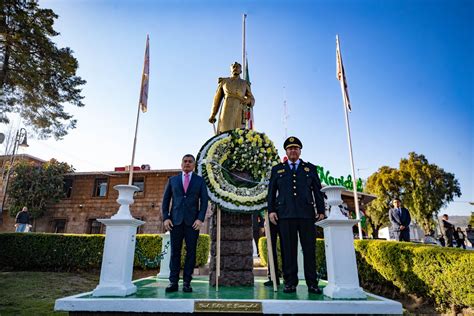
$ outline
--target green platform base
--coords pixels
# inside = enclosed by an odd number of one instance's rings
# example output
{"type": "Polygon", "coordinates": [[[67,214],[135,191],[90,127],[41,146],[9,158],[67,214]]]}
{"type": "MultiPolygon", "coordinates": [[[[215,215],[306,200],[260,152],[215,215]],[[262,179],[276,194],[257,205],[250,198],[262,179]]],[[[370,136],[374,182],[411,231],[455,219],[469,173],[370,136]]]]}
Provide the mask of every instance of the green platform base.
{"type": "MultiPolygon", "coordinates": [[[[178,292],[170,293],[164,292],[169,281],[150,277],[133,282],[137,287],[137,293],[124,297],[92,297],[92,292],[77,295],[56,300],[55,310],[73,312],[117,312],[140,313],[170,313],[217,312],[226,313],[230,312],[241,313],[249,312],[267,314],[333,314],[337,313],[354,314],[402,314],[402,307],[400,303],[367,293],[367,299],[359,300],[348,300],[332,299],[321,294],[308,293],[306,285],[300,283],[296,293],[287,294],[283,292],[283,285],[279,287],[278,292],[274,292],[272,288],[263,286],[266,278],[256,278],[254,287],[219,287],[219,291],[209,285],[208,277],[197,277],[192,280],[193,293],[182,293],[182,283],[178,292]]],[[[325,282],[320,282],[321,289],[325,286],[325,282]]]]}

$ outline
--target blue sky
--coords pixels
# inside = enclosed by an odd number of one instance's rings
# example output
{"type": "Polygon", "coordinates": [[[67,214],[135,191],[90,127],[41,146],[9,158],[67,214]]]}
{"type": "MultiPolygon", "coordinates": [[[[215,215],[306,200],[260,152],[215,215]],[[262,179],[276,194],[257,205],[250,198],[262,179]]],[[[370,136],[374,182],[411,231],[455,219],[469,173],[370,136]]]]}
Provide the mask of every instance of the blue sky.
{"type": "Polygon", "coordinates": [[[153,169],[178,168],[182,155],[189,152],[196,154],[202,145],[213,133],[211,124],[207,123],[218,77],[229,76],[229,64],[241,60],[241,30],[242,14],[247,13],[247,49],[252,89],[255,99],[255,122],[257,130],[267,133],[283,155],[282,145],[285,137],[282,119],[285,93],[289,112],[288,133],[299,137],[304,145],[302,159],[327,167],[334,176],[349,175],[350,167],[340,87],[335,77],[335,36],[339,33],[353,111],[350,115],[355,164],[360,177],[366,178],[384,164],[395,167],[411,150],[425,155],[430,161],[455,174],[461,185],[463,196],[447,208],[450,215],[468,215],[474,208],[464,201],[474,201],[474,174],[473,35],[474,7],[472,1],[102,1],[57,1],[40,1],[40,6],[52,9],[60,16],[54,27],[62,34],[55,39],[59,46],[70,46],[79,62],[79,73],[87,82],[83,89],[85,108],[66,107],[78,120],[78,127],[61,141],[30,140],[31,146],[23,152],[47,159],[54,157],[73,164],[78,171],[106,171],[130,162],[146,35],[150,35],[151,66],[150,73],[149,111],[140,118],[136,164],[150,164],[153,169]]]}

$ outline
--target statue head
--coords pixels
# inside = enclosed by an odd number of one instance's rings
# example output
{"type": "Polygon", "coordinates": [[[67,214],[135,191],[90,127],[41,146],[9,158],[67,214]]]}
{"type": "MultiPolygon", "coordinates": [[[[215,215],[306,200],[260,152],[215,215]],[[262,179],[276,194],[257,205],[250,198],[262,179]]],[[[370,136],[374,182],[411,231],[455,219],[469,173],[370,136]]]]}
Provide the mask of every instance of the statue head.
{"type": "Polygon", "coordinates": [[[235,62],[230,66],[231,70],[231,74],[234,76],[239,76],[242,72],[242,67],[240,63],[236,62],[235,62]]]}

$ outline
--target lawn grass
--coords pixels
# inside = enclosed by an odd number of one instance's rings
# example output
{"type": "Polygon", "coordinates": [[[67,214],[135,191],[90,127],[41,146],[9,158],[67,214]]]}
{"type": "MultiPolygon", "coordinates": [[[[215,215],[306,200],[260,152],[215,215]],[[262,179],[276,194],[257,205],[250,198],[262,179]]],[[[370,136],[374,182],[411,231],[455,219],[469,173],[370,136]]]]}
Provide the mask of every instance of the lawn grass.
{"type": "Polygon", "coordinates": [[[36,272],[10,271],[8,272],[0,272],[0,315],[67,315],[67,312],[54,312],[54,304],[56,299],[92,290],[97,286],[99,279],[99,272],[93,273],[84,273],[36,272]]]}

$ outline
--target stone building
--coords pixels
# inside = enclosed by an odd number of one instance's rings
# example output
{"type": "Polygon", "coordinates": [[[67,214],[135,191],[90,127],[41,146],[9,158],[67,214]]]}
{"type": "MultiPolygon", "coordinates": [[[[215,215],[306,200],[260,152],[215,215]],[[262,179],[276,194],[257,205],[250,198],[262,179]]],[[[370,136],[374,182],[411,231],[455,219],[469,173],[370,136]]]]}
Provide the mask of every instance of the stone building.
{"type": "MultiPolygon", "coordinates": [[[[123,171],[97,172],[75,172],[66,175],[64,181],[64,190],[66,197],[57,203],[49,206],[45,215],[34,222],[33,231],[38,232],[87,234],[104,233],[104,226],[96,219],[109,218],[117,212],[119,206],[116,201],[119,192],[112,188],[116,185],[128,183],[129,171],[123,171]]],[[[135,194],[135,202],[130,208],[133,217],[147,222],[139,228],[139,233],[163,233],[161,210],[161,201],[168,178],[179,173],[179,168],[169,170],[140,170],[134,171],[133,184],[139,187],[140,191],[135,194]]],[[[14,231],[14,225],[15,219],[9,216],[7,202],[2,213],[3,222],[0,226],[0,232],[14,231]]],[[[23,159],[35,163],[45,163],[40,159],[27,155],[22,155],[15,159],[23,159]]],[[[3,199],[3,189],[0,198],[3,199]]]]}

